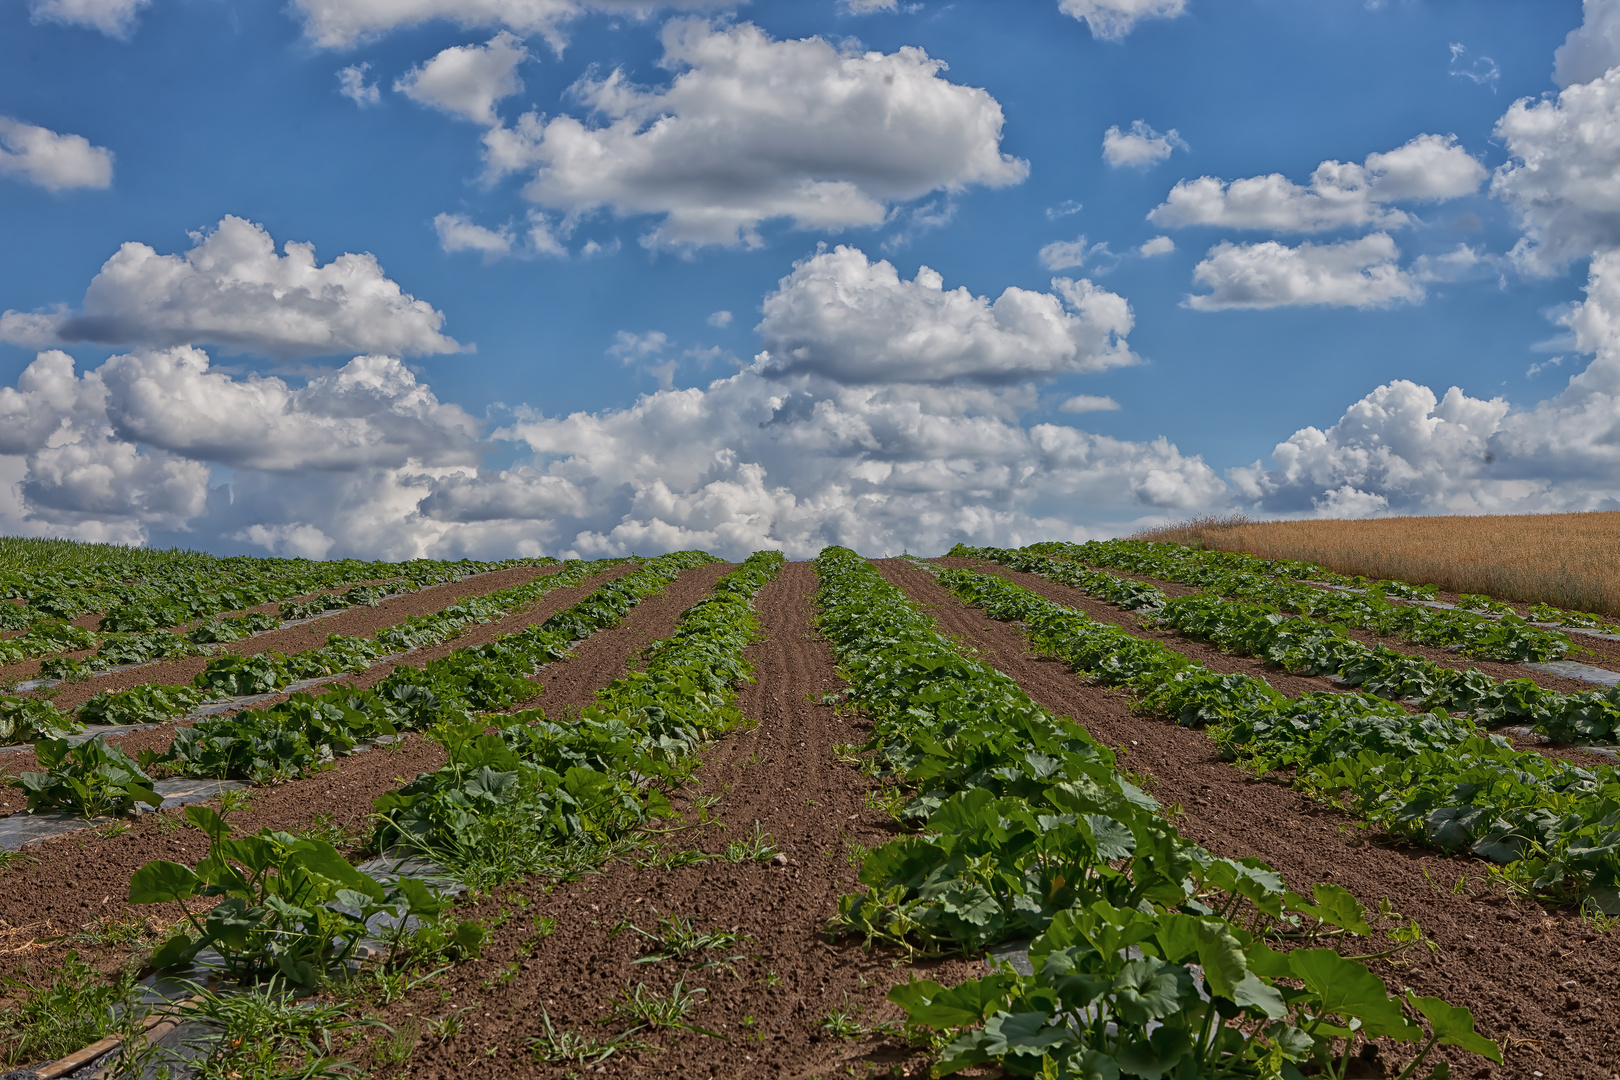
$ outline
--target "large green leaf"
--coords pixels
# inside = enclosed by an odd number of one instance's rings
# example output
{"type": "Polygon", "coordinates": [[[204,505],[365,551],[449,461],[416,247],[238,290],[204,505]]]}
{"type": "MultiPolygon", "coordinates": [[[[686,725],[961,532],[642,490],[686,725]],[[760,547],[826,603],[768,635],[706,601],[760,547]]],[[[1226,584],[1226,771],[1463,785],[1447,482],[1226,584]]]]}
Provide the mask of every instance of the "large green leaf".
{"type": "Polygon", "coordinates": [[[1322,1013],[1361,1020],[1363,1030],[1369,1037],[1388,1036],[1401,1041],[1414,1041],[1423,1034],[1404,1019],[1399,1000],[1390,997],[1382,981],[1359,962],[1345,959],[1332,949],[1301,949],[1288,954],[1291,970],[1318,997],[1322,1013]]]}
{"type": "Polygon", "coordinates": [[[1474,1029],[1474,1017],[1469,1009],[1452,1006],[1441,999],[1420,996],[1408,989],[1406,996],[1411,1005],[1429,1021],[1435,1035],[1441,1044],[1455,1046],[1482,1055],[1492,1062],[1501,1063],[1503,1059],[1500,1046],[1496,1042],[1476,1033],[1474,1029]]]}
{"type": "Polygon", "coordinates": [[[195,895],[201,882],[197,875],[189,868],[173,862],[159,860],[148,863],[132,874],[128,899],[133,904],[150,904],[183,900],[195,895]]]}
{"type": "Polygon", "coordinates": [[[1290,891],[1286,895],[1287,910],[1308,914],[1329,925],[1337,927],[1359,936],[1370,936],[1372,932],[1365,919],[1365,908],[1351,893],[1339,886],[1327,883],[1316,883],[1312,888],[1315,904],[1290,891]]]}
{"type": "Polygon", "coordinates": [[[1042,1012],[1007,1013],[1001,1011],[986,1021],[984,1031],[989,1040],[986,1048],[995,1054],[1008,1054],[1016,1056],[1040,1057],[1050,1049],[1066,1042],[1070,1037],[1065,1027],[1048,1027],[1049,1015],[1042,1012]]]}
{"type": "Polygon", "coordinates": [[[1182,966],[1150,957],[1126,962],[1115,979],[1113,989],[1116,1010],[1126,1023],[1144,1026],[1148,1021],[1162,1018],[1180,1011],[1183,997],[1193,993],[1193,981],[1190,973],[1182,966]]]}
{"type": "Polygon", "coordinates": [[[934,982],[923,980],[896,985],[889,993],[888,999],[904,1008],[912,1022],[943,1029],[979,1023],[986,1015],[999,1009],[1005,1002],[1008,990],[1016,981],[1015,976],[999,973],[976,980],[971,980],[953,988],[945,988],[934,982]]]}

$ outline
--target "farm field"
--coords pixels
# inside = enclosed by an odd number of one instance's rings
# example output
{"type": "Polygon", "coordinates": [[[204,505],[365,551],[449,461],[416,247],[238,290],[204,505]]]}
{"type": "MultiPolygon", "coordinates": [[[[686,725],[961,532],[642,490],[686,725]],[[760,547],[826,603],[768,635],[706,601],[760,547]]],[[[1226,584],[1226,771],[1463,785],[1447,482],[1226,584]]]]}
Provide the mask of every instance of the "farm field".
{"type": "Polygon", "coordinates": [[[1568,514],[1499,515],[1258,522],[1241,519],[1202,519],[1144,532],[1133,539],[1165,541],[1194,547],[1248,553],[1265,558],[1310,561],[1343,574],[1436,584],[1450,594],[1485,594],[1523,606],[1539,602],[1620,617],[1620,581],[1613,571],[1620,554],[1620,511],[1568,514]]]}
{"type": "MultiPolygon", "coordinates": [[[[0,1071],[55,1062],[109,1034],[125,1038],[103,1075],[148,1075],[163,1051],[108,1017],[134,980],[206,948],[250,988],[186,1006],[228,1035],[199,1049],[204,1077],[929,1076],[1526,1076],[1610,1080],[1620,1075],[1612,989],[1620,960],[1611,921],[1620,915],[1620,784],[1608,755],[1620,701],[1608,688],[1523,666],[1570,655],[1602,671],[1618,667],[1571,615],[1529,621],[1482,604],[1460,613],[1421,606],[1423,580],[1342,586],[1294,567],[1215,561],[1161,543],[959,550],[944,558],[867,560],[836,547],[805,563],[762,552],[736,565],[693,552],[647,559],[496,564],[291,627],[259,630],[202,654],[4,695],[18,717],[48,699],[64,725],[148,703],[143,724],[73,747],[45,732],[33,748],[0,755],[0,771],[34,778],[0,790],[0,814],[81,815],[73,829],[0,858],[0,1071]],[[179,776],[240,784],[222,798],[135,814],[155,783],[179,776]],[[364,868],[383,853],[422,857],[468,888],[457,897],[364,868]]],[[[51,558],[109,581],[132,568],[59,547],[51,558]]]]}

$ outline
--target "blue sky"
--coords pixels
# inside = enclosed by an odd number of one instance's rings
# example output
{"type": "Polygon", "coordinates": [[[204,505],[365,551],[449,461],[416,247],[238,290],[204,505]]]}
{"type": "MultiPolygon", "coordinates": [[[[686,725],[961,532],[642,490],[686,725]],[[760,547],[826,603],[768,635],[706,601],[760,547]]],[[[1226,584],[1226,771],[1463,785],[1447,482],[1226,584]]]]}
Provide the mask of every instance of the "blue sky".
{"type": "Polygon", "coordinates": [[[1320,0],[814,0],[656,5],[617,0],[296,0],[286,7],[215,0],[6,0],[0,7],[0,530],[286,554],[605,553],[697,545],[728,554],[774,545],[803,556],[832,541],[874,551],[1108,534],[1201,512],[1304,516],[1615,508],[1620,497],[1620,266],[1606,263],[1620,231],[1620,4],[1610,0],[1320,0]]]}

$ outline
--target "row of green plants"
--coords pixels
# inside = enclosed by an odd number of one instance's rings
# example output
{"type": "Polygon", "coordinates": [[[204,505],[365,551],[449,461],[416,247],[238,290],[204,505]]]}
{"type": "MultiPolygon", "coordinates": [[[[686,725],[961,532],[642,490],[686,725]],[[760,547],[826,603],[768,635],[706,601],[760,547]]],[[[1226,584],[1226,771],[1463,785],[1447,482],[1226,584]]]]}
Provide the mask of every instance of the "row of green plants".
{"type": "Polygon", "coordinates": [[[1023,622],[1032,645],[1100,684],[1128,687],[1139,695],[1139,708],[1193,727],[1209,727],[1228,759],[1244,761],[1261,773],[1291,769],[1296,787],[1396,834],[1449,852],[1467,852],[1497,864],[1505,881],[1553,900],[1584,900],[1610,914],[1620,913],[1620,779],[1611,767],[1582,768],[1568,762],[1518,750],[1465,717],[1452,717],[1440,711],[1410,713],[1396,703],[1369,694],[1320,692],[1287,699],[1259,677],[1214,672],[1155,640],[1145,639],[1044,598],[999,576],[949,569],[939,578],[957,597],[997,619],[1023,622]]]}
{"type": "Polygon", "coordinates": [[[0,599],[20,600],[23,614],[31,618],[73,619],[86,614],[103,613],[101,630],[140,630],[172,625],[311,593],[346,588],[366,582],[405,578],[426,585],[530,561],[521,559],[498,562],[417,560],[396,563],[347,559],[323,562],[295,559],[234,557],[136,568],[121,560],[63,568],[0,572],[0,599]]]}
{"type": "MultiPolygon", "coordinates": [[[[1091,542],[1081,545],[1045,543],[1024,549],[1027,553],[1117,569],[1201,588],[1212,594],[1265,604],[1277,611],[1303,615],[1416,644],[1450,649],[1471,658],[1509,662],[1542,661],[1563,657],[1573,649],[1567,633],[1533,625],[1511,611],[1499,617],[1390,602],[1392,583],[1373,583],[1362,593],[1327,590],[1286,576],[1256,557],[1223,552],[1195,551],[1175,545],[1127,541],[1091,542]]],[[[980,550],[958,547],[962,553],[980,550]]]]}
{"type": "Polygon", "coordinates": [[[494,563],[412,563],[402,575],[395,564],[358,564],[327,584],[341,585],[355,574],[380,570],[391,575],[387,581],[319,593],[307,578],[254,582],[213,594],[192,589],[163,592],[145,601],[120,604],[101,619],[98,631],[91,631],[28,605],[0,604],[0,629],[26,629],[20,636],[0,639],[0,665],[46,656],[38,675],[48,679],[83,679],[118,666],[209,653],[209,646],[237,640],[279,626],[282,620],[298,620],[349,607],[376,604],[388,596],[413,591],[487,571],[519,565],[550,565],[553,559],[525,559],[494,563]],[[280,606],[278,618],[262,611],[235,617],[221,617],[222,612],[247,609],[272,600],[316,592],[309,600],[285,600],[280,606]],[[58,654],[95,649],[91,656],[81,659],[58,654]]]}
{"type": "MultiPolygon", "coordinates": [[[[371,689],[338,688],[319,695],[299,694],[268,708],[200,719],[194,726],[178,728],[166,751],[144,751],[136,762],[100,737],[75,745],[62,738],[37,741],[34,751],[47,772],[22,774],[30,811],[64,810],[88,816],[129,813],[139,802],[151,802],[154,773],[271,784],[303,776],[356,749],[362,742],[442,725],[473,722],[473,714],[504,709],[538,692],[528,678],[540,665],[562,657],[573,643],[618,620],[644,597],[661,590],[683,571],[713,560],[702,552],[685,552],[646,561],[640,569],[601,586],[579,602],[542,623],[480,645],[458,649],[420,667],[399,666],[371,689]]],[[[515,588],[485,615],[531,602],[546,591],[577,584],[604,568],[597,563],[570,562],[562,571],[515,588]]],[[[163,695],[170,688],[142,687],[135,691],[147,707],[174,707],[201,695],[163,695]]],[[[432,624],[446,635],[466,624],[455,617],[432,624]]]]}
{"type": "Polygon", "coordinates": [[[1497,680],[1476,669],[1460,670],[1380,645],[1370,648],[1350,636],[1343,624],[1291,616],[1268,604],[1229,600],[1214,591],[1173,598],[1151,585],[1024,550],[976,548],[973,556],[1037,574],[1123,608],[1145,612],[1148,620],[1237,655],[1257,657],[1297,675],[1334,675],[1346,684],[1391,700],[1415,702],[1420,710],[1466,716],[1482,726],[1523,725],[1562,744],[1610,743],[1620,737],[1620,688],[1569,693],[1546,689],[1527,678],[1497,680]]]}
{"type": "MultiPolygon", "coordinates": [[[[1290,560],[1269,560],[1245,553],[1197,550],[1174,544],[1140,541],[1112,540],[1077,545],[1058,542],[1031,546],[1031,550],[1061,557],[1067,554],[1096,566],[1108,566],[1150,576],[1162,576],[1142,566],[1171,571],[1179,576],[1162,579],[1201,585],[1223,579],[1228,573],[1253,574],[1282,581],[1307,582],[1362,590],[1374,595],[1413,600],[1434,600],[1439,589],[1433,584],[1414,585],[1404,582],[1341,575],[1313,563],[1290,560]]],[[[1597,613],[1565,609],[1542,603],[1528,604],[1529,621],[1620,634],[1620,625],[1609,624],[1597,613]]],[[[1484,595],[1462,593],[1456,605],[1464,610],[1502,617],[1517,616],[1517,608],[1484,595]]]]}
{"type": "Polygon", "coordinates": [[[1178,835],[1153,800],[1120,774],[1113,754],[1077,723],[1047,713],[1004,674],[965,655],[901,592],[852,551],[830,547],[816,559],[820,630],[832,646],[851,701],[872,721],[873,735],[859,751],[883,781],[913,791],[899,816],[917,829],[866,854],[860,876],[864,891],[841,900],[837,928],[914,950],[974,954],[1001,943],[1026,941],[1033,975],[1019,974],[1011,965],[953,988],[915,979],[890,992],[915,1030],[933,1032],[937,1076],[992,1062],[1012,1076],[1111,1078],[1347,1076],[1364,1041],[1382,1037],[1423,1043],[1402,1077],[1445,1075],[1444,1066],[1418,1073],[1437,1042],[1501,1060],[1498,1046],[1474,1032],[1471,1014],[1435,998],[1392,996],[1364,963],[1322,943],[1373,932],[1363,908],[1344,889],[1319,884],[1308,897],[1289,891],[1278,874],[1256,859],[1219,859],[1178,835]]]}
{"type": "MultiPolygon", "coordinates": [[[[534,712],[517,718],[445,719],[432,730],[451,750],[452,764],[378,801],[379,818],[371,849],[427,851],[458,870],[465,881],[492,884],[533,872],[574,873],[620,849],[638,827],[671,811],[664,790],[689,776],[698,745],[744,723],[736,707],[736,688],[749,674],[741,653],[757,633],[750,600],[781,566],[780,553],[759,553],[717,583],[712,595],[685,612],[672,635],[648,647],[645,667],[599,691],[597,702],[566,732],[534,712]],[[544,728],[529,738],[514,730],[526,722],[544,728]],[[494,788],[508,796],[503,802],[465,802],[487,798],[494,788]],[[510,763],[510,777],[490,767],[510,763]],[[513,750],[508,763],[498,746],[513,750]]],[[[473,921],[457,919],[445,899],[409,878],[390,886],[355,869],[321,838],[266,831],[252,837],[233,838],[222,814],[193,806],[184,819],[210,837],[210,851],[194,868],[159,860],[135,873],[129,894],[133,904],[174,905],[183,912],[175,933],[153,954],[154,965],[185,964],[212,948],[236,979],[270,981],[244,993],[218,996],[203,991],[197,1011],[226,1027],[227,1037],[208,1059],[206,1075],[262,1075],[258,1069],[299,1050],[301,1077],[347,1076],[327,1041],[269,1048],[261,1056],[239,1051],[239,1014],[267,1011],[267,1001],[291,1002],[287,987],[313,987],[354,955],[359,940],[376,935],[375,916],[413,917],[417,928],[392,932],[377,982],[402,991],[443,973],[445,963],[477,954],[488,929],[473,921]],[[198,897],[219,901],[205,914],[188,910],[198,897]]],[[[131,978],[86,994],[88,969],[71,957],[62,979],[26,996],[22,1008],[51,1013],[14,1028],[0,1020],[0,1036],[35,1027],[57,1035],[47,1052],[57,1057],[106,1033],[109,1009],[133,997],[131,978]]],[[[276,1027],[299,1019],[341,1029],[334,1006],[289,1011],[282,1005],[276,1027]]],[[[255,1031],[271,1044],[277,1031],[255,1031]]]]}
{"type": "Polygon", "coordinates": [[[398,848],[424,853],[471,883],[490,886],[528,874],[589,866],[651,819],[671,814],[667,793],[682,785],[696,768],[700,747],[746,723],[736,704],[736,689],[750,675],[743,651],[758,635],[751,597],[777,574],[784,560],[780,551],[758,552],[718,581],[711,595],[684,612],[672,634],[647,648],[644,666],[598,690],[593,703],[562,724],[547,719],[541,711],[441,722],[431,733],[446,749],[449,763],[376,800],[375,849],[398,848]]]}
{"type": "Polygon", "coordinates": [[[558,588],[576,586],[595,574],[628,560],[606,559],[587,562],[571,560],[555,573],[485,595],[466,597],[438,612],[408,618],[365,637],[329,635],[325,646],[288,656],[268,651],[249,655],[226,654],[213,658],[191,687],[146,686],[97,694],[71,715],[63,713],[47,700],[17,695],[0,696],[0,745],[78,733],[86,723],[123,726],[163,722],[190,711],[203,702],[273,692],[302,680],[361,671],[385,657],[408,649],[432,646],[454,637],[468,626],[501,618],[558,588]]]}

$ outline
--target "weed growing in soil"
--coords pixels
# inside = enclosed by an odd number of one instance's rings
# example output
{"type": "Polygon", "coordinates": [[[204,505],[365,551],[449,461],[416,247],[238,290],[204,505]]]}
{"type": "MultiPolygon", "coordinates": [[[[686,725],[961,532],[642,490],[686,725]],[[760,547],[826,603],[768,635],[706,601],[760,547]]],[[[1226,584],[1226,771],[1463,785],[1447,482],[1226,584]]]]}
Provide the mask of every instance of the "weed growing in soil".
{"type": "Polygon", "coordinates": [[[96,948],[131,946],[149,948],[157,944],[170,929],[154,919],[139,917],[131,913],[121,917],[105,916],[84,927],[72,940],[96,948]]]}
{"type": "Polygon", "coordinates": [[[882,813],[893,818],[899,818],[908,801],[908,796],[899,787],[883,786],[869,790],[863,794],[862,803],[864,809],[882,813]]]}
{"type": "Polygon", "coordinates": [[[732,948],[748,937],[736,931],[698,930],[690,920],[678,916],[671,918],[661,918],[654,931],[644,930],[627,921],[621,922],[611,930],[609,936],[614,936],[622,930],[627,930],[641,936],[654,949],[637,959],[634,963],[648,963],[670,960],[683,961],[695,968],[718,967],[730,968],[732,964],[745,958],[740,955],[719,959],[709,959],[694,963],[703,954],[732,948]]]}
{"type": "Polygon", "coordinates": [[[379,1019],[353,1019],[340,1004],[300,1003],[284,981],[273,980],[249,991],[222,996],[193,985],[198,1000],[187,1005],[181,1012],[186,1018],[208,1021],[224,1030],[209,1047],[198,1074],[198,1080],[330,1080],[357,1075],[356,1067],[333,1056],[332,1035],[364,1027],[386,1028],[379,1019]]]}
{"type": "Polygon", "coordinates": [[[322,841],[341,851],[356,849],[368,838],[369,823],[356,827],[351,820],[347,825],[339,825],[331,813],[322,811],[314,814],[309,825],[294,834],[300,838],[322,841]]]}
{"type": "Polygon", "coordinates": [[[731,842],[726,847],[722,858],[733,863],[753,861],[760,862],[770,859],[779,852],[774,837],[763,829],[756,819],[751,837],[745,839],[731,842]]]}
{"type": "Polygon", "coordinates": [[[651,1049],[648,1045],[630,1039],[627,1034],[603,1040],[575,1031],[557,1030],[543,1008],[542,1015],[545,1034],[531,1041],[532,1058],[538,1064],[552,1063],[588,1065],[601,1063],[620,1050],[651,1049]]]}
{"type": "Polygon", "coordinates": [[[638,983],[633,990],[628,988],[613,1001],[611,1018],[637,1021],[624,1035],[629,1035],[639,1031],[664,1029],[688,1031],[715,1038],[725,1039],[721,1035],[691,1023],[687,1017],[708,993],[703,987],[687,990],[683,979],[676,984],[668,994],[661,994],[648,988],[645,983],[638,983]]]}
{"type": "Polygon", "coordinates": [[[874,1034],[886,1034],[894,1028],[893,1023],[880,1023],[876,1025],[869,1025],[862,1020],[864,1010],[852,1006],[846,992],[842,1009],[831,1011],[819,1026],[821,1030],[836,1038],[851,1041],[862,1039],[874,1034]]]}
{"type": "Polygon", "coordinates": [[[421,1041],[420,1026],[413,1020],[390,1032],[377,1041],[372,1057],[380,1066],[389,1067],[401,1065],[408,1061],[421,1041]]]}
{"type": "Polygon", "coordinates": [[[641,868],[668,871],[686,867],[717,858],[718,856],[693,849],[683,850],[660,847],[651,849],[649,853],[636,861],[636,865],[641,868]]]}
{"type": "Polygon", "coordinates": [[[98,972],[71,951],[52,975],[48,985],[30,986],[21,980],[6,978],[2,985],[20,991],[17,999],[0,1017],[0,1047],[4,1048],[0,1061],[9,1066],[33,1061],[58,1059],[106,1036],[116,1027],[114,1011],[134,1000],[137,971],[131,967],[110,977],[98,972]]]}
{"type": "Polygon", "coordinates": [[[459,1036],[463,1029],[462,1014],[471,1010],[472,1006],[463,1006],[442,1017],[432,1018],[426,1022],[426,1035],[439,1043],[444,1043],[459,1036]]]}

